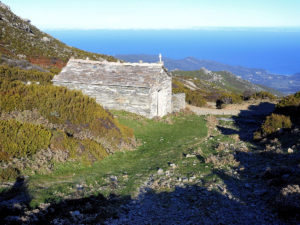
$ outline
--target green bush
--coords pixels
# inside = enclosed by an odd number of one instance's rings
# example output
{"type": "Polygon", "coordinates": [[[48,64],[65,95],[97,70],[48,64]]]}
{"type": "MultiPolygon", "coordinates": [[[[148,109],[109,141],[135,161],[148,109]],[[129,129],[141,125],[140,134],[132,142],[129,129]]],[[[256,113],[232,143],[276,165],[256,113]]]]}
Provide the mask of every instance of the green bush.
{"type": "Polygon", "coordinates": [[[0,81],[0,112],[10,112],[16,110],[20,111],[37,109],[40,113],[52,123],[57,124],[64,124],[68,127],[70,132],[78,132],[78,130],[84,130],[90,133],[95,137],[105,138],[112,146],[116,148],[123,142],[130,143],[133,137],[133,133],[130,129],[126,128],[118,123],[111,114],[98,104],[94,99],[84,95],[79,91],[71,91],[66,88],[49,85],[26,85],[16,81],[14,82],[0,81]]]}
{"type": "Polygon", "coordinates": [[[67,136],[64,132],[60,131],[52,131],[53,134],[51,140],[50,147],[53,151],[58,150],[63,150],[68,152],[70,157],[70,158],[82,160],[86,163],[89,164],[93,162],[94,161],[100,160],[108,156],[108,154],[104,147],[100,144],[94,141],[89,139],[85,139],[81,140],[70,137],[67,136]]]}
{"type": "Polygon", "coordinates": [[[286,116],[277,114],[271,114],[269,117],[268,115],[264,123],[262,124],[261,131],[262,136],[266,136],[271,134],[283,128],[291,128],[292,124],[290,119],[291,118],[286,116]]]}
{"type": "Polygon", "coordinates": [[[184,86],[184,84],[177,80],[173,79],[173,85],[172,83],[173,89],[172,87],[172,92],[176,94],[177,93],[185,93],[186,95],[186,102],[191,105],[198,106],[196,107],[201,107],[207,104],[202,92],[195,90],[195,91],[188,88],[184,86]]]}
{"type": "Polygon", "coordinates": [[[4,169],[0,169],[0,182],[5,182],[7,181],[16,179],[20,174],[20,171],[17,169],[12,167],[8,167],[4,169]]]}
{"type": "Polygon", "coordinates": [[[1,66],[0,67],[0,80],[5,80],[12,81],[19,80],[25,82],[31,81],[32,82],[38,82],[42,84],[52,83],[51,82],[52,78],[53,80],[54,73],[44,72],[43,72],[36,70],[23,70],[16,67],[12,67],[4,65],[3,65],[1,66]]]}
{"type": "Polygon", "coordinates": [[[42,149],[48,148],[49,144],[50,144],[51,134],[48,130],[38,125],[34,125],[29,123],[22,123],[15,120],[9,120],[5,121],[0,119],[0,161],[7,161],[12,158],[15,157],[19,158],[35,154],[38,151],[42,149]]]}
{"type": "Polygon", "coordinates": [[[295,94],[284,97],[276,106],[276,113],[281,114],[288,116],[290,116],[293,123],[300,123],[300,92],[295,93],[295,94]]]}
{"type": "Polygon", "coordinates": [[[217,99],[216,103],[216,107],[220,109],[224,107],[224,105],[229,104],[237,104],[242,103],[243,99],[244,98],[240,95],[233,93],[222,93],[220,97],[217,99]]]}
{"type": "Polygon", "coordinates": [[[276,95],[275,97],[272,93],[264,91],[260,91],[262,92],[259,92],[252,94],[250,98],[255,99],[265,99],[274,100],[276,99],[276,95]]]}

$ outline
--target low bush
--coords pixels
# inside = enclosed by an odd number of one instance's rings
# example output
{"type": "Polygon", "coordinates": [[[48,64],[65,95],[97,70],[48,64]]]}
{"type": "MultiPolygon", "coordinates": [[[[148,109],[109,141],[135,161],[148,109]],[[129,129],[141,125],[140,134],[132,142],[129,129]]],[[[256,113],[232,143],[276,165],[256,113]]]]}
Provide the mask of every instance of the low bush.
{"type": "Polygon", "coordinates": [[[15,120],[9,120],[5,121],[0,119],[0,161],[7,161],[14,157],[20,158],[21,157],[29,156],[34,154],[38,151],[42,149],[48,148],[52,134],[48,130],[38,125],[34,125],[29,123],[22,123],[15,120]]]}
{"type": "Polygon", "coordinates": [[[17,169],[12,167],[8,167],[4,169],[0,169],[0,182],[5,182],[10,180],[14,180],[20,175],[20,171],[17,169]]]}
{"type": "Polygon", "coordinates": [[[70,158],[84,160],[85,163],[90,163],[94,161],[100,160],[108,156],[108,154],[104,147],[100,144],[94,141],[89,139],[85,139],[81,140],[70,137],[67,136],[64,132],[60,131],[52,131],[53,135],[51,139],[50,147],[52,151],[59,150],[63,150],[68,152],[70,157],[70,158]]]}
{"type": "Polygon", "coordinates": [[[290,95],[283,98],[276,106],[276,113],[281,114],[288,116],[290,116],[293,123],[300,123],[300,92],[298,92],[293,95],[290,95]]]}
{"type": "Polygon", "coordinates": [[[13,81],[17,80],[25,82],[31,81],[29,82],[38,82],[42,84],[47,84],[51,83],[52,78],[53,80],[54,73],[38,71],[39,70],[23,70],[16,67],[12,67],[4,65],[0,66],[0,79],[4,79],[9,81],[13,81]]]}
{"type": "Polygon", "coordinates": [[[178,81],[173,79],[173,83],[172,85],[173,87],[172,92],[176,94],[177,93],[185,93],[186,95],[186,102],[191,105],[198,106],[196,107],[201,107],[205,105],[207,103],[203,95],[203,93],[197,90],[192,90],[184,86],[184,84],[178,81]]]}
{"type": "Polygon", "coordinates": [[[69,129],[70,133],[84,131],[90,133],[95,139],[99,138],[104,139],[114,148],[118,149],[121,143],[131,143],[133,137],[133,133],[130,129],[126,128],[118,123],[111,114],[98,104],[96,103],[95,99],[89,97],[82,94],[82,92],[69,90],[64,87],[59,87],[51,85],[38,85],[34,84],[30,85],[26,85],[18,81],[10,82],[3,80],[0,83],[0,112],[10,112],[16,110],[20,111],[37,109],[43,117],[47,118],[51,123],[58,124],[65,124],[69,129]]]}
{"type": "Polygon", "coordinates": [[[219,109],[223,108],[225,106],[223,105],[230,104],[238,104],[242,102],[243,100],[242,96],[234,93],[224,93],[217,99],[216,103],[216,107],[219,109]]]}
{"type": "Polygon", "coordinates": [[[274,100],[276,99],[276,95],[275,97],[272,93],[264,91],[260,91],[262,92],[258,92],[251,95],[250,98],[255,99],[263,99],[261,100],[265,99],[274,100]]]}
{"type": "Polygon", "coordinates": [[[254,139],[259,139],[262,137],[264,137],[276,132],[281,129],[287,128],[291,128],[292,127],[292,123],[290,119],[290,117],[273,113],[269,116],[267,116],[265,122],[262,124],[261,129],[261,130],[254,133],[254,139]]]}

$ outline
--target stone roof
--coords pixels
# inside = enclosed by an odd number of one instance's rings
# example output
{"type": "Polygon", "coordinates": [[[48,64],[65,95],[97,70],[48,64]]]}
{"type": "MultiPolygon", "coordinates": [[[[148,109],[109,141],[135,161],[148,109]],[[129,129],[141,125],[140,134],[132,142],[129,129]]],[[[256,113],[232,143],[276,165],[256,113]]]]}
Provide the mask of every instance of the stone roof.
{"type": "Polygon", "coordinates": [[[53,80],[54,82],[63,83],[75,83],[100,85],[117,86],[151,87],[156,84],[158,79],[159,75],[164,73],[167,77],[168,76],[167,72],[162,63],[129,63],[115,62],[97,61],[74,59],[70,59],[66,66],[63,69],[60,74],[56,75],[53,80]]]}

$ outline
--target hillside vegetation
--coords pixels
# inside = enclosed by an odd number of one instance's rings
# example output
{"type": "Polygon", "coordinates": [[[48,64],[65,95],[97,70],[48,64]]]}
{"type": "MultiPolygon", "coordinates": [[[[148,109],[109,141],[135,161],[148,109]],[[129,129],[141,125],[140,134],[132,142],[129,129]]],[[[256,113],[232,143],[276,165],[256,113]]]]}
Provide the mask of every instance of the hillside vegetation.
{"type": "Polygon", "coordinates": [[[21,174],[46,173],[51,172],[55,163],[59,162],[76,161],[88,165],[104,158],[110,154],[118,151],[132,148],[135,144],[133,131],[117,121],[111,113],[98,104],[94,99],[84,95],[79,91],[72,91],[65,88],[52,85],[52,78],[68,60],[72,56],[79,58],[89,57],[93,59],[115,61],[113,57],[86,52],[68,46],[40,31],[29,22],[13,14],[8,7],[0,2],[0,116],[0,182],[14,179],[21,174]]]}
{"type": "MultiPolygon", "coordinates": [[[[287,96],[280,100],[280,101],[276,106],[274,113],[267,117],[262,125],[260,130],[256,132],[254,136],[256,140],[257,139],[261,139],[262,137],[266,137],[271,135],[275,135],[275,136],[279,133],[277,132],[282,132],[282,129],[288,129],[288,130],[293,127],[295,128],[299,128],[300,126],[300,92],[297,92],[297,93],[287,96]]],[[[292,142],[296,141],[297,142],[299,140],[295,140],[292,142]]]]}
{"type": "Polygon", "coordinates": [[[186,95],[186,100],[189,104],[200,107],[205,105],[207,101],[208,102],[216,102],[217,107],[220,108],[227,104],[233,104],[240,103],[244,100],[255,99],[266,99],[273,100],[277,98],[272,93],[276,94],[281,95],[281,94],[273,90],[270,94],[269,90],[271,89],[255,85],[236,76],[228,72],[223,71],[219,72],[215,72],[209,71],[204,68],[198,71],[173,71],[173,92],[176,93],[184,92],[186,95]]]}
{"type": "Polygon", "coordinates": [[[35,26],[31,25],[30,20],[21,18],[13,13],[9,8],[9,7],[0,2],[0,27],[1,25],[0,34],[0,52],[3,56],[0,55],[0,62],[4,55],[5,56],[10,59],[21,60],[26,60],[33,64],[36,64],[46,68],[62,68],[67,62],[70,57],[80,58],[84,58],[88,57],[95,60],[102,60],[115,61],[117,60],[113,57],[105,55],[87,52],[67,45],[45,33],[36,28],[35,26]]]}
{"type": "MultiPolygon", "coordinates": [[[[241,76],[241,78],[250,82],[265,89],[268,88],[271,90],[265,90],[276,94],[272,91],[276,90],[279,92],[286,94],[290,94],[299,91],[300,85],[300,78],[299,74],[291,75],[283,75],[273,74],[263,69],[242,67],[243,66],[234,66],[210,60],[199,59],[192,57],[188,57],[181,59],[173,59],[164,57],[163,61],[166,68],[171,71],[177,71],[175,70],[186,71],[196,71],[200,68],[205,68],[211,71],[227,71],[237,76],[241,76]]],[[[132,62],[139,62],[141,59],[145,62],[157,62],[157,55],[146,55],[140,54],[138,55],[116,55],[117,58],[127,61],[132,62]]]]}

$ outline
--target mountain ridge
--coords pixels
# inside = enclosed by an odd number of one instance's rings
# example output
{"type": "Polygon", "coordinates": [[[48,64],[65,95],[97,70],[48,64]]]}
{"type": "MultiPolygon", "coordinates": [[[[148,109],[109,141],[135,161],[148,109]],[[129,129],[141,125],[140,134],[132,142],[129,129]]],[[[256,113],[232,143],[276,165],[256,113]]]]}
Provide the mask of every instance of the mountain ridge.
{"type": "MultiPolygon", "coordinates": [[[[227,71],[232,73],[238,76],[255,84],[263,85],[277,90],[285,94],[290,94],[296,92],[300,90],[300,80],[299,75],[284,75],[270,74],[267,70],[255,68],[249,68],[241,66],[234,66],[221,63],[215,61],[209,60],[198,59],[194,57],[187,57],[183,59],[172,59],[164,56],[163,60],[166,68],[172,71],[175,70],[191,71],[198,70],[204,67],[209,70],[214,71],[227,71]]],[[[154,55],[139,54],[131,55],[114,55],[119,59],[131,62],[137,62],[140,60],[147,62],[154,62],[158,61],[158,57],[154,55]]]]}
{"type": "Polygon", "coordinates": [[[94,60],[98,60],[117,61],[114,57],[106,55],[88,52],[69,46],[48,34],[43,32],[33,25],[29,19],[24,19],[18,16],[11,11],[10,7],[0,1],[0,25],[2,29],[0,29],[0,64],[8,61],[5,59],[16,60],[25,60],[32,64],[38,65],[45,68],[56,68],[61,69],[71,57],[80,58],[84,59],[88,57],[94,60]]]}

